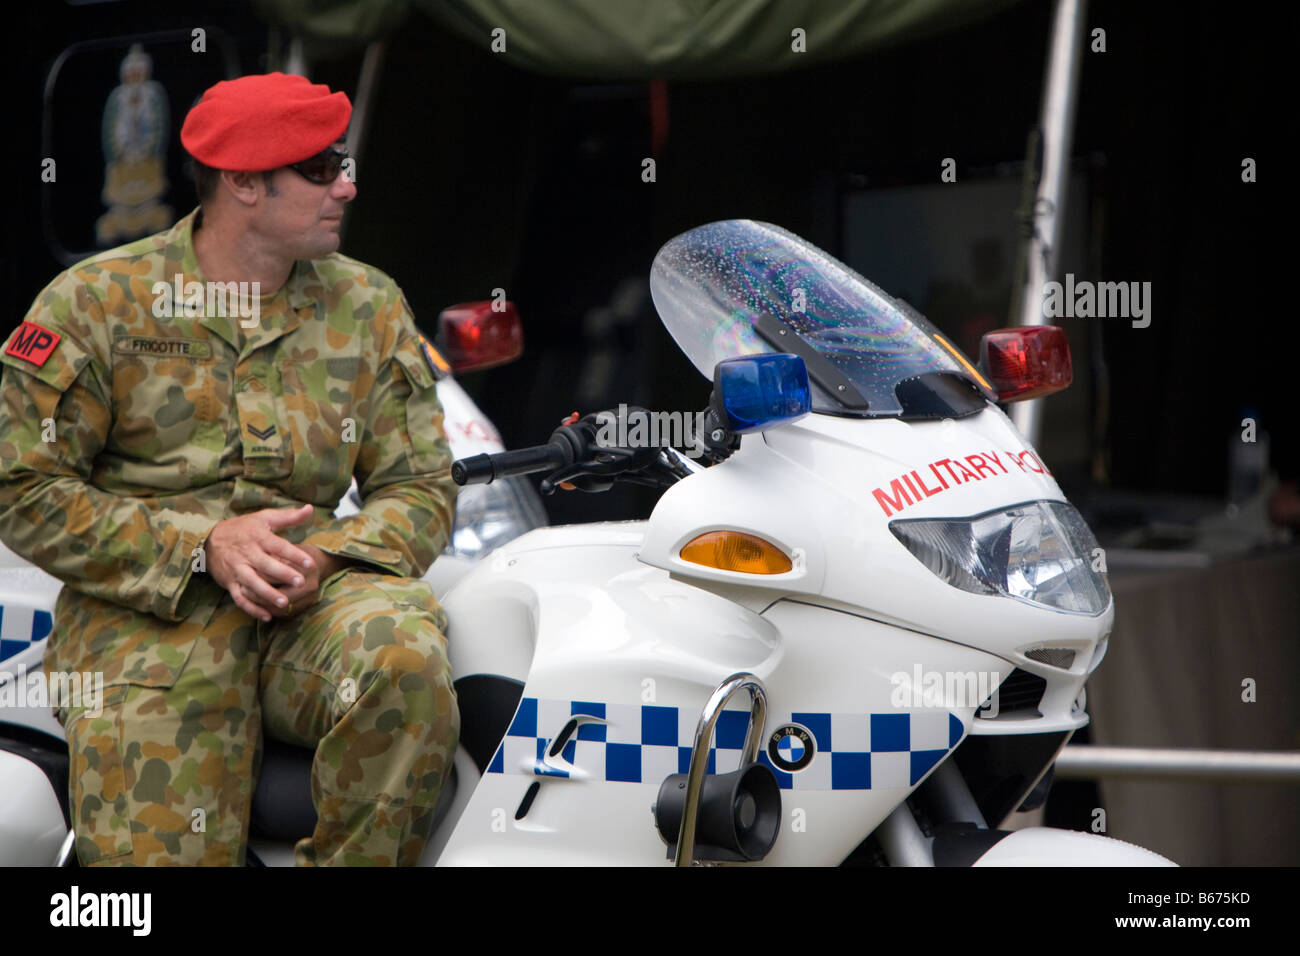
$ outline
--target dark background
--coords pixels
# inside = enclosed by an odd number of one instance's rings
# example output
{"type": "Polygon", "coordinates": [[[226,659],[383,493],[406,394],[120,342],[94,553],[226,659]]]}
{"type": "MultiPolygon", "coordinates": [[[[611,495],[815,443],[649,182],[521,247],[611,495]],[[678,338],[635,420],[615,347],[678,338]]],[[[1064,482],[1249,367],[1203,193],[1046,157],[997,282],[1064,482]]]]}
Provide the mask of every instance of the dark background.
{"type": "MultiPolygon", "coordinates": [[[[981,24],[854,61],[768,76],[663,85],[667,106],[656,143],[649,82],[598,83],[526,73],[416,13],[390,38],[357,177],[359,196],[349,216],[343,251],[386,270],[402,285],[427,332],[444,306],[505,290],[524,315],[527,352],[516,364],[461,379],[512,446],[537,443],[567,412],[626,402],[673,409],[703,408],[708,384],[678,353],[653,314],[646,280],[654,253],[671,236],[713,219],[748,217],[778,224],[843,258],[849,243],[845,207],[858,195],[938,184],[942,158],[956,158],[959,184],[1018,180],[1027,132],[1038,116],[1051,5],[1027,1],[981,24]],[[641,182],[641,162],[656,156],[657,182],[641,182]]],[[[1072,499],[1103,489],[1223,496],[1229,443],[1244,412],[1257,415],[1285,475],[1295,473],[1288,334],[1293,319],[1275,291],[1290,271],[1280,253],[1290,248],[1286,156],[1269,147],[1294,113],[1284,98],[1282,41],[1295,36],[1293,15],[1262,4],[1096,2],[1089,4],[1088,26],[1106,29],[1106,53],[1085,52],[1073,151],[1082,218],[1070,225],[1084,241],[1079,278],[1152,283],[1152,325],[1136,330],[1124,319],[1065,319],[1079,368],[1075,395],[1049,400],[1042,449],[1072,499]],[[1241,160],[1257,159],[1259,183],[1241,183],[1241,160]]],[[[171,100],[170,196],[177,217],[195,204],[180,166],[179,124],[195,95],[228,72],[263,72],[287,39],[245,4],[122,2],[24,7],[9,46],[10,106],[17,111],[4,260],[7,332],[61,267],[57,246],[88,252],[102,184],[100,118],[129,34],[177,34],[148,44],[171,100]],[[189,52],[189,31],[198,24],[209,29],[207,54],[189,52]],[[48,116],[41,107],[51,65],[71,48],[49,96],[48,116]],[[50,154],[60,162],[57,184],[40,182],[40,160],[50,154]]],[[[1006,324],[1012,248],[992,264],[1004,280],[985,296],[934,294],[916,304],[968,350],[987,326],[1006,324]]],[[[645,515],[654,498],[633,491],[548,499],[554,521],[645,515]]],[[[356,95],[360,52],[311,62],[311,77],[356,95]]],[[[903,228],[884,238],[906,255],[926,256],[927,235],[903,228]]],[[[888,291],[900,291],[872,261],[848,262],[888,291]]],[[[999,207],[984,212],[995,228],[1014,229],[1014,209],[999,207]]]]}

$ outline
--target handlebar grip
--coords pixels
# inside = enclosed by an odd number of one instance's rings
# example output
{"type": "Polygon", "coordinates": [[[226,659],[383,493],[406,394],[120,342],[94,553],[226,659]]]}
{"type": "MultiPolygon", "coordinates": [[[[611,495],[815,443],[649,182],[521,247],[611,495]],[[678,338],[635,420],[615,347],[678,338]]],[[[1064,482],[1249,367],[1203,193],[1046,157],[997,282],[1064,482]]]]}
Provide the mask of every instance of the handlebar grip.
{"type": "Polygon", "coordinates": [[[453,462],[451,471],[453,480],[459,485],[490,483],[496,479],[556,469],[571,462],[573,454],[556,442],[545,445],[493,454],[481,454],[453,462]]]}

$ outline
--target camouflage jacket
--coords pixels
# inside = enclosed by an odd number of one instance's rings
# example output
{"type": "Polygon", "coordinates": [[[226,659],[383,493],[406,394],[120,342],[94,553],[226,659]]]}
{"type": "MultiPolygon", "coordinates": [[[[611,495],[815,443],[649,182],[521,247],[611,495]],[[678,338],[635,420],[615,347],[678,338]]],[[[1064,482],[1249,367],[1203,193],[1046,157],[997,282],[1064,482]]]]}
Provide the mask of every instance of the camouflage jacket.
{"type": "Polygon", "coordinates": [[[191,239],[196,210],[169,231],[91,257],[60,275],[42,292],[0,356],[0,540],[77,591],[174,622],[209,615],[226,595],[207,574],[196,574],[203,542],[219,519],[267,507],[317,506],[315,523],[283,534],[396,575],[420,577],[446,544],[457,497],[432,369],[402,292],[386,274],[339,254],[297,263],[289,280],[275,295],[259,298],[260,322],[246,330],[226,302],[193,299],[191,281],[202,283],[191,239]],[[336,520],[332,513],[355,473],[363,502],[360,514],[336,520]]]}

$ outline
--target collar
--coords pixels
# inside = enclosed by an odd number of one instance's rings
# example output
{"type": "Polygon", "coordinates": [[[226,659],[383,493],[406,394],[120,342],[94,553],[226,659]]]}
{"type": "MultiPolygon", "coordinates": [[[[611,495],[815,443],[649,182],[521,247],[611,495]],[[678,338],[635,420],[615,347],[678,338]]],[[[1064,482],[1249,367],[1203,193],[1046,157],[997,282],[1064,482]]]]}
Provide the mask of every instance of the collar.
{"type": "MultiPolygon", "coordinates": [[[[204,315],[198,323],[242,353],[264,346],[296,329],[305,320],[313,318],[325,285],[314,261],[297,260],[288,279],[275,296],[268,296],[259,301],[260,321],[256,328],[245,331],[237,327],[238,316],[204,315]]],[[[170,284],[179,273],[182,285],[194,281],[205,282],[198,265],[193,242],[193,231],[196,223],[201,223],[202,210],[199,206],[176,222],[166,235],[164,259],[164,277],[170,284]]]]}

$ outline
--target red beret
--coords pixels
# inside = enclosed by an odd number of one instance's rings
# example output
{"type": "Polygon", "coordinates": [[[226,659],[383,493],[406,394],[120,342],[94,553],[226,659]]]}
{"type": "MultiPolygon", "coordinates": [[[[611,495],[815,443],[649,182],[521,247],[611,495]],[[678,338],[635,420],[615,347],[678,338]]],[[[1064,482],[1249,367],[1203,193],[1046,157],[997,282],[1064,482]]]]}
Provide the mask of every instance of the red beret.
{"type": "Polygon", "coordinates": [[[346,131],[353,106],[344,92],[331,93],[326,85],[310,83],[305,77],[278,73],[247,76],[214,84],[188,113],[181,131],[181,143],[196,160],[214,169],[241,171],[266,171],[300,161],[317,154],[338,140],[346,131]]]}

